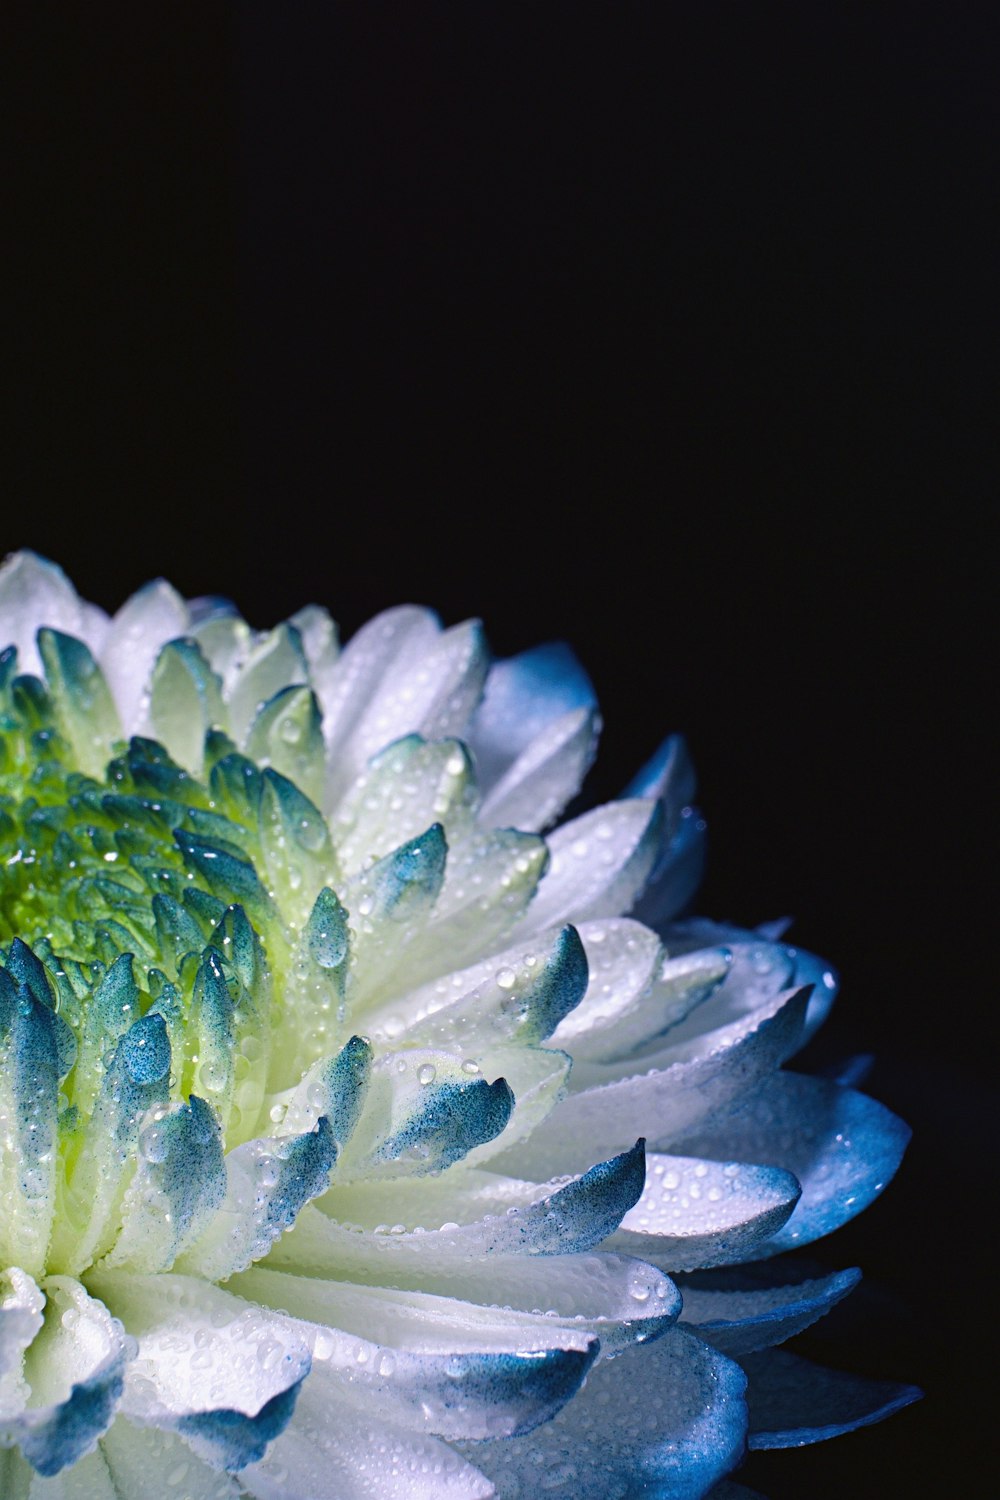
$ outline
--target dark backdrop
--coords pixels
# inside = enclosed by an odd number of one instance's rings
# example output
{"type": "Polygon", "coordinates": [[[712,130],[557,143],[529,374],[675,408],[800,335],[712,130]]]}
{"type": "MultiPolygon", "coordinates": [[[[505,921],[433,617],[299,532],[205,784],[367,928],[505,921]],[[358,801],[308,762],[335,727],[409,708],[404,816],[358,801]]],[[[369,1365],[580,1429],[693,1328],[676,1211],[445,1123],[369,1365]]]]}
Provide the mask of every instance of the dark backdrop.
{"type": "Polygon", "coordinates": [[[811,1349],[839,1365],[925,1384],[931,1398],[888,1424],[814,1450],[751,1459],[744,1477],[772,1496],[962,1492],[949,1465],[975,1459],[983,1316],[972,1284],[987,1268],[975,1227],[991,1183],[992,985],[985,941],[986,510],[996,392],[996,51],[992,7],[894,5],[244,4],[237,7],[24,7],[25,29],[8,48],[19,262],[7,285],[12,416],[2,544],[32,545],[63,562],[84,592],[110,608],[145,578],[163,572],[187,592],[226,592],[261,626],[313,598],[328,604],[347,634],[378,607],[410,599],[435,605],[449,622],[478,613],[500,654],[555,635],[571,639],[595,678],[607,723],[593,794],[613,795],[669,728],[689,734],[712,836],[702,910],[750,922],[794,913],[796,935],[840,965],[845,993],[812,1062],[873,1051],[870,1089],[915,1124],[912,1153],[888,1197],[822,1249],[830,1265],[863,1264],[867,1286],[812,1336],[811,1349]]]}

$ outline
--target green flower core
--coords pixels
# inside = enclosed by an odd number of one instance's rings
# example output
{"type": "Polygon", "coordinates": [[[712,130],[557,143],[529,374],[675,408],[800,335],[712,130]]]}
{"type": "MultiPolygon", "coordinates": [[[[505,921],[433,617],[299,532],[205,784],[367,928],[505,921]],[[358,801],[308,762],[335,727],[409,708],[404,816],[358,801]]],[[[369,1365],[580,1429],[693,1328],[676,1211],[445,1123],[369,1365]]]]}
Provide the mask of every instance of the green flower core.
{"type": "MultiPolygon", "coordinates": [[[[14,653],[0,657],[0,831],[5,851],[0,871],[0,1006],[45,1009],[62,1085],[55,1141],[48,1139],[43,1108],[45,1058],[20,1067],[17,1094],[4,1114],[23,1147],[22,1197],[36,1176],[39,1199],[54,1185],[61,1199],[47,1259],[49,1271],[73,1263],[91,1215],[95,1173],[88,1167],[85,1126],[110,1090],[116,1155],[132,1150],[140,1119],[148,1109],[200,1095],[210,1102],[227,1148],[254,1137],[266,1095],[294,1085],[311,1063],[335,1049],[342,1027],[348,940],[346,913],[332,890],[337,865],[324,818],[295,785],[272,767],[261,769],[217,729],[206,734],[203,779],[185,770],[153,739],[117,741],[103,775],[86,774],[58,698],[35,677],[13,675],[14,653]],[[270,1039],[285,1012],[302,1000],[304,1026],[292,1025],[280,1059],[271,1055],[270,1039]]],[[[104,1247],[99,1233],[88,1257],[95,1260],[104,1247]]],[[[20,1259],[33,1238],[25,1226],[20,1259]]],[[[15,1029],[8,1027],[9,1047],[16,1048],[15,1029]]]]}

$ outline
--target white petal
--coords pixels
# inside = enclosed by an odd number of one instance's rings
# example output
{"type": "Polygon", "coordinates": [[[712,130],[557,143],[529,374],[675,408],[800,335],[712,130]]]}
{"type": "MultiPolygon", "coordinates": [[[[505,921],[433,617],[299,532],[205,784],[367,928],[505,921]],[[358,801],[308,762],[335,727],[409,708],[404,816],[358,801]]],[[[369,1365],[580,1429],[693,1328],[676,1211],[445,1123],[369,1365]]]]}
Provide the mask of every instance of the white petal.
{"type": "Polygon", "coordinates": [[[171,1432],[153,1428],[138,1428],[120,1415],[101,1440],[101,1448],[115,1485],[114,1500],[143,1500],[148,1494],[151,1500],[173,1500],[174,1495],[180,1500],[237,1500],[241,1493],[240,1483],[202,1462],[182,1439],[171,1432]]]}
{"type": "Polygon", "coordinates": [[[290,617],[289,623],[299,631],[308,665],[310,683],[324,709],[339,654],[339,644],[337,626],[325,608],[312,604],[304,607],[290,617]]]}
{"type": "Polygon", "coordinates": [[[231,1287],[238,1294],[328,1328],[328,1361],[335,1358],[331,1341],[343,1340],[345,1359],[337,1361],[349,1370],[357,1360],[356,1340],[360,1337],[395,1349],[419,1352],[495,1352],[557,1348],[585,1348],[590,1337],[600,1338],[603,1353],[613,1352],[635,1341],[649,1341],[677,1319],[682,1299],[671,1281],[657,1269],[629,1256],[592,1254],[556,1256],[495,1255],[428,1276],[421,1288],[406,1290],[294,1275],[257,1267],[233,1279],[231,1287]]]}
{"type": "Polygon", "coordinates": [[[239,1288],[304,1320],[298,1326],[311,1338],[315,1365],[312,1382],[327,1386],[332,1404],[340,1404],[351,1394],[399,1425],[446,1437],[485,1437],[525,1430],[552,1415],[578,1388],[597,1351],[597,1343],[584,1324],[458,1301],[451,1297],[294,1277],[264,1270],[241,1276],[239,1288]]]}
{"type": "Polygon", "coordinates": [[[662,817],[656,802],[637,800],[611,803],[593,810],[555,830],[547,839],[551,862],[532,903],[518,926],[518,934],[536,932],[565,922],[623,915],[630,909],[654,863],[659,845],[662,817]]]}
{"type": "MultiPolygon", "coordinates": [[[[120,1500],[120,1491],[115,1488],[103,1453],[98,1449],[54,1476],[46,1478],[36,1473],[32,1474],[25,1500],[120,1500]]],[[[2,1489],[3,1499],[7,1500],[7,1491],[2,1489]]]]}
{"type": "Polygon", "coordinates": [[[596,751],[600,720],[595,709],[579,708],[570,711],[544,727],[486,795],[479,816],[484,825],[517,827],[524,830],[540,832],[550,824],[578,792],[596,751]]]}
{"type": "Polygon", "coordinates": [[[560,1018],[577,1007],[587,983],[587,957],[574,928],[569,926],[522,943],[462,970],[442,976],[367,1012],[364,1019],[365,1033],[376,1042],[390,1043],[404,1032],[408,1042],[459,1048],[473,1056],[483,1047],[513,1040],[532,1043],[549,1037],[560,1018]]]}
{"type": "Polygon", "coordinates": [[[178,1271],[218,1282],[265,1255],[275,1241],[294,1223],[304,1204],[326,1190],[337,1150],[329,1120],[321,1116],[313,1130],[292,1136],[254,1139],[234,1148],[225,1158],[226,1182],[224,1199],[202,1232],[178,1257],[175,1263],[178,1271]]]}
{"type": "Polygon", "coordinates": [[[168,582],[159,578],[132,595],[114,616],[101,652],[100,661],[117,706],[126,735],[141,733],[147,716],[144,697],[149,688],[154,663],[165,642],[186,634],[189,624],[189,612],[184,601],[168,582]]]}
{"type": "Polygon", "coordinates": [[[92,1282],[138,1340],[138,1354],[127,1374],[121,1410],[133,1422],[176,1430],[211,1465],[232,1470],[261,1457],[267,1444],[289,1421],[300,1385],[311,1367],[311,1353],[291,1322],[196,1278],[173,1275],[143,1276],[106,1272],[93,1274],[92,1282]]]}
{"type": "MultiPolygon", "coordinates": [[[[278,1242],[267,1259],[268,1267],[317,1276],[345,1276],[363,1283],[390,1281],[394,1286],[422,1287],[427,1276],[466,1267],[471,1259],[498,1255],[555,1256],[592,1249],[609,1235],[641,1195],[644,1172],[643,1149],[639,1146],[597,1165],[570,1182],[539,1184],[518,1183],[498,1178],[496,1190],[480,1190],[467,1213],[482,1215],[462,1219],[463,1200],[434,1193],[434,1179],[427,1179],[426,1207],[421,1211],[409,1195],[410,1232],[404,1223],[382,1223],[372,1230],[352,1221],[338,1222],[327,1216],[336,1209],[336,1188],[324,1200],[324,1213],[310,1206],[302,1212],[294,1234],[278,1242]],[[454,1207],[455,1219],[441,1217],[454,1207]]],[[[367,1190],[349,1190],[344,1200],[352,1208],[372,1199],[367,1190]]],[[[400,1183],[400,1210],[406,1214],[406,1183],[400,1183]]],[[[480,1184],[490,1174],[461,1172],[480,1184]]]]}
{"type": "Polygon", "coordinates": [[[0,1272],[0,1420],[23,1409],[30,1392],[22,1373],[24,1353],[43,1325],[44,1295],[31,1277],[17,1267],[0,1272]]]}
{"type": "Polygon", "coordinates": [[[234,680],[226,704],[233,738],[241,748],[260,707],[282,689],[291,686],[308,685],[308,668],[299,632],[285,623],[278,626],[253,645],[234,680]]]}
{"type": "Polygon", "coordinates": [[[403,735],[416,732],[438,739],[462,728],[479,695],[486,668],[486,657],[479,626],[468,624],[443,633],[432,612],[407,605],[384,613],[369,621],[346,646],[331,676],[324,726],[329,752],[328,807],[333,807],[373,754],[403,735]]]}
{"type": "Polygon", "coordinates": [[[699,1158],[651,1154],[647,1156],[646,1186],[638,1203],[625,1216],[610,1244],[616,1249],[651,1259],[664,1268],[680,1270],[750,1259],[756,1245],[774,1233],[789,1218],[801,1191],[793,1174],[779,1168],[707,1161],[699,1158]]]}
{"type": "Polygon", "coordinates": [[[337,1163],[336,1178],[341,1181],[435,1173],[466,1156],[475,1147],[498,1137],[510,1119],[513,1099],[501,1071],[505,1059],[500,1056],[484,1078],[478,1068],[469,1069],[458,1056],[435,1049],[418,1048],[382,1055],[373,1067],[359,1120],[337,1163]]]}
{"type": "Polygon", "coordinates": [[[726,971],[725,950],[711,950],[711,954],[673,960],[665,959],[658,937],[647,928],[627,918],[580,923],[578,931],[585,948],[590,977],[586,993],[581,1003],[566,1016],[553,1035],[553,1045],[565,1046],[577,1061],[591,1059],[596,1061],[627,1056],[629,1052],[651,1037],[662,1034],[684,1004],[696,1004],[726,971]]]}
{"type": "Polygon", "coordinates": [[[447,835],[455,818],[469,822],[477,797],[468,753],[458,740],[429,742],[414,733],[396,741],[374,756],[346,793],[330,825],[341,867],[352,876],[373,859],[379,859],[437,822],[443,823],[447,835]]]}
{"type": "Polygon", "coordinates": [[[857,1286],[862,1276],[855,1268],[820,1278],[802,1279],[790,1285],[759,1283],[752,1274],[760,1268],[749,1268],[744,1272],[724,1272],[722,1286],[714,1286],[720,1273],[708,1273],[708,1286],[703,1276],[684,1283],[682,1320],[700,1336],[729,1357],[739,1358],[745,1354],[783,1342],[814,1323],[857,1286]],[[743,1286],[737,1285],[740,1277],[746,1278],[743,1286]]]}
{"type": "Polygon", "coordinates": [[[353,1402],[331,1403],[326,1391],[312,1381],[303,1389],[296,1426],[277,1440],[264,1460],[245,1469],[240,1476],[241,1487],[259,1500],[391,1500],[488,1500],[494,1490],[477,1469],[437,1438],[408,1432],[371,1414],[353,1402]]]}
{"type": "Polygon", "coordinates": [[[18,647],[18,671],[41,675],[42,667],[35,640],[37,630],[45,625],[72,635],[82,636],[84,624],[83,605],[71,583],[59,567],[29,551],[21,551],[8,557],[0,567],[0,636],[3,648],[12,643],[18,647]]]}
{"type": "Polygon", "coordinates": [[[596,697],[590,679],[569,647],[560,642],[549,642],[491,665],[483,697],[466,736],[475,757],[481,787],[492,788],[553,722],[575,709],[596,710],[596,697]]]}
{"type": "Polygon", "coordinates": [[[717,1115],[705,1118],[684,1141],[684,1149],[715,1155],[735,1150],[761,1161],[780,1161],[795,1172],[802,1185],[802,1197],[788,1222],[757,1253],[768,1256],[809,1243],[860,1213],[883,1189],[897,1170],[910,1137],[909,1127],[884,1106],[860,1093],[827,1080],[782,1071],[717,1115]]]}
{"type": "Polygon", "coordinates": [[[804,991],[781,994],[763,1010],[722,1029],[699,1051],[670,1065],[571,1094],[556,1105],[544,1126],[507,1156],[497,1157],[495,1167],[522,1175],[543,1176],[579,1169],[589,1160],[609,1149],[621,1148],[641,1133],[655,1146],[667,1146],[778,1067],[797,1045],[807,998],[804,991]]]}

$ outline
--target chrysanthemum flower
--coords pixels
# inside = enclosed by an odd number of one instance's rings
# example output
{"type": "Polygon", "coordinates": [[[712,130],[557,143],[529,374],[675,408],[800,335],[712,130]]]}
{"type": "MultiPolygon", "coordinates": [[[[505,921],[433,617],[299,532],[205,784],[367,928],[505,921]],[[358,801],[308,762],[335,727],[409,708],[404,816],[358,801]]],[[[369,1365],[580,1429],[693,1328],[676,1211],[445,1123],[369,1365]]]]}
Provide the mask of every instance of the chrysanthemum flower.
{"type": "Polygon", "coordinates": [[[850,1382],[771,1350],[851,1290],[853,1270],[803,1281],[731,1268],[813,1240],[869,1203],[898,1165],[907,1132],[884,1108],[847,1088],[781,1070],[829,1009],[836,983],[826,965],[767,934],[669,922],[694,890],[703,834],[683,745],[670,739],[622,799],[549,830],[581,786],[599,728],[591,684],[565,648],[544,648],[492,666],[477,624],[444,630],[428,610],[406,607],[376,617],[340,653],[330,616],[315,606],[261,635],[219,599],[186,602],[164,581],[147,586],[109,620],[48,563],[23,552],[0,576],[0,864],[0,1490],[5,1500],[423,1497],[705,1495],[751,1446],[802,1442],[880,1416],[915,1393],[850,1382]]]}

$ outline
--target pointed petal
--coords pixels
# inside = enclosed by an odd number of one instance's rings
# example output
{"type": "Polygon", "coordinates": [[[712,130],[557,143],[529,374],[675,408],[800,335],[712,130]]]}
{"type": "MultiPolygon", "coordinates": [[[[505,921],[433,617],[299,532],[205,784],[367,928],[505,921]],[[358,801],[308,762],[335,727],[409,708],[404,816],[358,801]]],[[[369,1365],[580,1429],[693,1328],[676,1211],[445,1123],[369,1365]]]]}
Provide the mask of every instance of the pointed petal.
{"type": "Polygon", "coordinates": [[[665,1033],[709,997],[726,977],[731,963],[730,950],[721,947],[668,959],[655,934],[630,918],[580,924],[580,935],[586,950],[591,979],[583,1002],[565,1017],[553,1039],[571,1051],[576,1062],[626,1060],[645,1043],[670,1040],[665,1033]]]}
{"type": "Polygon", "coordinates": [[[0,1225],[0,1266],[17,1265],[30,1275],[40,1275],[45,1267],[56,1199],[57,1118],[60,1068],[58,1019],[54,1011],[34,997],[25,984],[16,983],[8,969],[0,971],[0,1117],[5,1123],[6,1140],[0,1141],[0,1201],[5,1205],[0,1225]]]}
{"type": "Polygon", "coordinates": [[[556,818],[576,795],[594,758],[599,732],[599,719],[595,708],[579,708],[562,715],[547,726],[531,741],[485,797],[479,815],[483,825],[516,827],[528,831],[541,832],[556,818]]]}
{"type": "Polygon", "coordinates": [[[358,1123],[347,1141],[337,1166],[337,1181],[433,1173],[453,1164],[477,1146],[500,1135],[510,1118],[514,1100],[509,1086],[501,1076],[490,1082],[471,1073],[458,1057],[433,1049],[411,1049],[382,1055],[373,1066],[358,1123]]]}
{"type": "Polygon", "coordinates": [[[344,796],[331,823],[342,868],[352,877],[373,859],[379,859],[439,821],[447,833],[455,820],[468,822],[474,810],[477,795],[468,753],[458,740],[429,742],[412,733],[376,753],[344,796]]]}
{"type": "Polygon", "coordinates": [[[516,1039],[527,1043],[544,1040],[580,1001],[588,982],[587,956],[574,927],[568,926],[497,954],[488,959],[410,990],[407,994],[365,1013],[365,1029],[375,1042],[387,1043],[404,1033],[409,1043],[460,1047],[467,1052],[516,1039]]]}
{"type": "Polygon", "coordinates": [[[116,707],[102,672],[88,646],[73,636],[46,627],[38,632],[38,649],[44,664],[46,683],[50,692],[60,730],[72,747],[77,765],[88,774],[101,775],[109,757],[112,744],[121,737],[121,727],[116,707]]]}
{"type": "MultiPolygon", "coordinates": [[[[336,1188],[324,1199],[324,1212],[309,1209],[301,1215],[295,1234],[277,1243],[267,1260],[270,1267],[321,1276],[345,1274],[362,1283],[391,1277],[392,1285],[422,1287],[426,1277],[451,1268],[463,1271],[472,1258],[499,1255],[562,1255],[591,1249],[613,1231],[641,1193],[644,1173],[642,1142],[630,1151],[595,1166],[580,1177],[563,1184],[498,1183],[498,1188],[478,1196],[471,1211],[483,1216],[462,1222],[441,1218],[441,1211],[461,1210],[464,1194],[436,1209],[432,1179],[426,1183],[426,1204],[422,1212],[410,1197],[410,1218],[421,1215],[411,1231],[404,1225],[381,1223],[372,1231],[349,1221],[338,1222],[327,1216],[337,1208],[336,1188]],[[484,1213],[484,1203],[496,1211],[484,1213]]],[[[349,1209],[363,1206],[366,1194],[350,1188],[344,1196],[349,1209]]],[[[404,1212],[406,1184],[401,1182],[398,1207],[404,1212]]],[[[481,1183],[489,1174],[479,1173],[472,1178],[481,1183]]]]}
{"type": "Polygon", "coordinates": [[[741,1361],[748,1376],[747,1398],[750,1412],[749,1448],[754,1449],[793,1447],[820,1441],[878,1422],[920,1398],[922,1393],[917,1387],[867,1379],[818,1366],[782,1350],[770,1349],[744,1356],[741,1361]]]}
{"type": "Polygon", "coordinates": [[[36,647],[36,633],[41,626],[47,625],[69,634],[81,635],[84,621],[82,602],[61,568],[30,551],[25,550],[10,555],[0,567],[0,645],[17,645],[20,672],[41,676],[41,660],[36,647]]]}
{"type": "Polygon", "coordinates": [[[457,1300],[454,1296],[364,1286],[289,1275],[263,1269],[240,1276],[236,1290],[256,1301],[278,1306],[303,1322],[299,1325],[312,1341],[318,1379],[329,1385],[331,1400],[344,1400],[345,1390],[363,1394],[392,1421],[441,1436],[490,1436],[526,1430],[549,1417],[578,1387],[598,1348],[584,1317],[580,1321],[457,1300]]]}
{"type": "Polygon", "coordinates": [[[551,863],[526,914],[518,925],[518,933],[531,933],[572,920],[576,922],[628,913],[656,860],[663,825],[657,803],[639,800],[606,804],[556,829],[547,839],[551,863]]]}
{"type": "Polygon", "coordinates": [[[286,623],[276,627],[253,645],[235,677],[227,698],[227,705],[230,730],[237,745],[242,749],[259,707],[285,687],[308,685],[308,668],[300,634],[296,628],[286,623]]]}
{"type": "Polygon", "coordinates": [[[770,1286],[762,1278],[734,1271],[698,1273],[682,1282],[683,1308],[681,1320],[721,1352],[735,1358],[784,1342],[822,1317],[857,1286],[861,1278],[860,1270],[851,1269],[819,1278],[803,1279],[789,1285],[777,1284],[790,1273],[775,1266],[770,1286]]]}
{"type": "Polygon", "coordinates": [[[178,1256],[202,1233],[226,1195],[226,1172],[219,1123],[203,1100],[192,1094],[187,1104],[174,1103],[165,1114],[148,1125],[138,1138],[138,1164],[122,1205],[122,1228],[110,1253],[103,1259],[102,1269],[124,1268],[140,1274],[169,1270],[178,1256]]]}
{"type": "Polygon", "coordinates": [[[756,1246],[775,1232],[789,1217],[801,1192],[796,1178],[782,1169],[703,1160],[699,1158],[651,1154],[647,1159],[646,1184],[640,1201],[626,1214],[610,1246],[654,1261],[664,1268],[683,1270],[752,1258],[756,1246]]]}
{"type": "Polygon", "coordinates": [[[474,620],[441,632],[430,612],[406,609],[376,617],[348,644],[332,676],[333,687],[324,728],[330,755],[327,807],[333,807],[370,758],[389,743],[416,732],[431,740],[461,733],[478,700],[487,669],[488,657],[481,626],[474,620]]]}
{"type": "Polygon", "coordinates": [[[101,664],[110,689],[115,699],[126,735],[144,732],[149,704],[147,700],[154,664],[163,646],[168,642],[186,634],[190,625],[189,611],[183,599],[165,579],[158,579],[146,585],[130,597],[114,616],[101,652],[101,664]]]}
{"type": "Polygon", "coordinates": [[[274,1242],[294,1223],[304,1204],[325,1191],[337,1152],[328,1120],[322,1116],[310,1132],[273,1139],[255,1139],[235,1148],[225,1157],[226,1187],[222,1203],[197,1239],[176,1259],[178,1271],[220,1281],[266,1254],[274,1242]]]}

